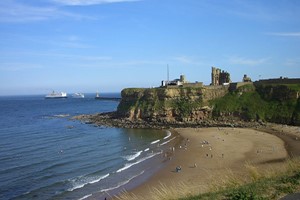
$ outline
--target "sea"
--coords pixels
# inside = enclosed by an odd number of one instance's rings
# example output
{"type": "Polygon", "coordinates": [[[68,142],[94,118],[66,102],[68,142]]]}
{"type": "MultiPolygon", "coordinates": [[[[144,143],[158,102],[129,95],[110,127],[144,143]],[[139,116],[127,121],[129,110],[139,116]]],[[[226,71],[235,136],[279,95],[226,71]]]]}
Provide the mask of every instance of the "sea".
{"type": "MultiPolygon", "coordinates": [[[[163,152],[174,140],[177,136],[166,130],[136,129],[126,129],[93,125],[71,119],[74,115],[89,114],[116,111],[119,101],[101,100],[96,100],[93,94],[87,94],[81,99],[74,98],[60,99],[45,99],[44,95],[26,96],[0,96],[0,200],[11,199],[104,199],[117,194],[124,190],[129,190],[140,184],[164,165],[163,152]]],[[[114,97],[120,97],[119,93],[108,93],[101,96],[114,97]]]]}

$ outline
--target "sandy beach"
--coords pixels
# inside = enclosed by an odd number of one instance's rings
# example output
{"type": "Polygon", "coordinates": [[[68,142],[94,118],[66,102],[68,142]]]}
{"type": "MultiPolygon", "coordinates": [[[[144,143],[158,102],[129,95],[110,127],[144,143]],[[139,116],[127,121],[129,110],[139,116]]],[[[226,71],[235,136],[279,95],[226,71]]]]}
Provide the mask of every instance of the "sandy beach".
{"type": "MultiPolygon", "coordinates": [[[[268,171],[276,170],[280,169],[283,163],[291,154],[295,156],[295,151],[299,150],[300,142],[297,138],[300,133],[299,127],[292,127],[277,125],[273,125],[273,128],[268,128],[269,134],[261,130],[238,128],[184,128],[172,130],[177,132],[184,138],[181,144],[165,152],[170,157],[166,166],[144,183],[128,193],[143,199],[153,199],[154,189],[166,186],[175,188],[183,185],[188,187],[190,193],[201,193],[207,191],[213,187],[214,183],[219,184],[227,178],[230,174],[241,179],[247,179],[249,174],[248,170],[250,166],[254,166],[258,169],[260,173],[268,173],[268,171]],[[289,136],[290,140],[283,138],[277,137],[276,134],[289,136]],[[289,149],[289,153],[286,147],[294,147],[289,149]],[[175,168],[180,166],[181,170],[175,168]]],[[[179,197],[180,194],[174,194],[174,197],[179,197]]]]}

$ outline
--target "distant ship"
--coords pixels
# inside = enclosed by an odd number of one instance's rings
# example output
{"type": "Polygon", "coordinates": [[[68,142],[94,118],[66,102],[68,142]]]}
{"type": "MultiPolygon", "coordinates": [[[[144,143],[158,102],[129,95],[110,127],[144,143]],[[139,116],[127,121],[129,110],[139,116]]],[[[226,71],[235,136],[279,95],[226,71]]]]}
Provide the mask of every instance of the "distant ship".
{"type": "Polygon", "coordinates": [[[50,99],[61,98],[67,98],[67,93],[63,92],[57,92],[53,91],[53,92],[45,96],[46,99],[50,99]]]}
{"type": "Polygon", "coordinates": [[[74,98],[84,98],[85,97],[83,93],[75,93],[71,96],[74,98]]]}

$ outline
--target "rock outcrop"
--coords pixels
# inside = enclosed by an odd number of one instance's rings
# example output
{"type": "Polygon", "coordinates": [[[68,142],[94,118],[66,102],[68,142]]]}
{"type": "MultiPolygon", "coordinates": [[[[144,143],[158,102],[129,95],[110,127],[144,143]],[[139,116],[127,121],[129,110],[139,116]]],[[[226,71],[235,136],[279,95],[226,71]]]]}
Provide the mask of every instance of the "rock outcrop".
{"type": "Polygon", "coordinates": [[[213,99],[222,97],[228,93],[228,86],[211,86],[213,87],[183,88],[178,87],[170,88],[154,88],[148,89],[132,88],[124,89],[121,94],[122,95],[122,99],[118,107],[117,112],[118,116],[132,120],[142,120],[152,122],[173,122],[177,121],[184,122],[194,122],[211,118],[212,108],[209,106],[208,101],[213,99]]]}
{"type": "Polygon", "coordinates": [[[156,88],[147,89],[141,88],[127,88],[122,91],[122,98],[116,112],[82,116],[77,118],[87,123],[91,123],[99,125],[132,128],[156,128],[179,127],[205,127],[214,126],[255,127],[263,125],[267,122],[283,124],[300,125],[300,100],[299,96],[300,90],[300,84],[283,85],[277,84],[243,84],[240,86],[236,85],[234,90],[229,86],[184,87],[156,88]]]}

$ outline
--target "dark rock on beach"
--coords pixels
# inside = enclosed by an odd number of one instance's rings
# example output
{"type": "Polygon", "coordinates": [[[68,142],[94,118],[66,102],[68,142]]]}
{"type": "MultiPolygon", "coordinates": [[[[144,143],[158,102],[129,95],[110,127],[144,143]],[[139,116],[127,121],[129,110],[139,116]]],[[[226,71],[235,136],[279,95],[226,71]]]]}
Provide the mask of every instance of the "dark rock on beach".
{"type": "Polygon", "coordinates": [[[114,127],[127,128],[151,128],[160,129],[175,128],[192,127],[196,128],[207,127],[239,127],[244,128],[242,127],[254,128],[264,126],[263,122],[248,122],[232,120],[230,121],[221,121],[206,119],[207,120],[185,122],[179,121],[162,121],[154,120],[148,121],[140,119],[138,120],[133,120],[129,118],[124,118],[119,116],[117,112],[110,112],[106,113],[101,113],[90,115],[81,115],[73,117],[73,119],[80,120],[87,124],[94,124],[100,126],[114,127]]]}

